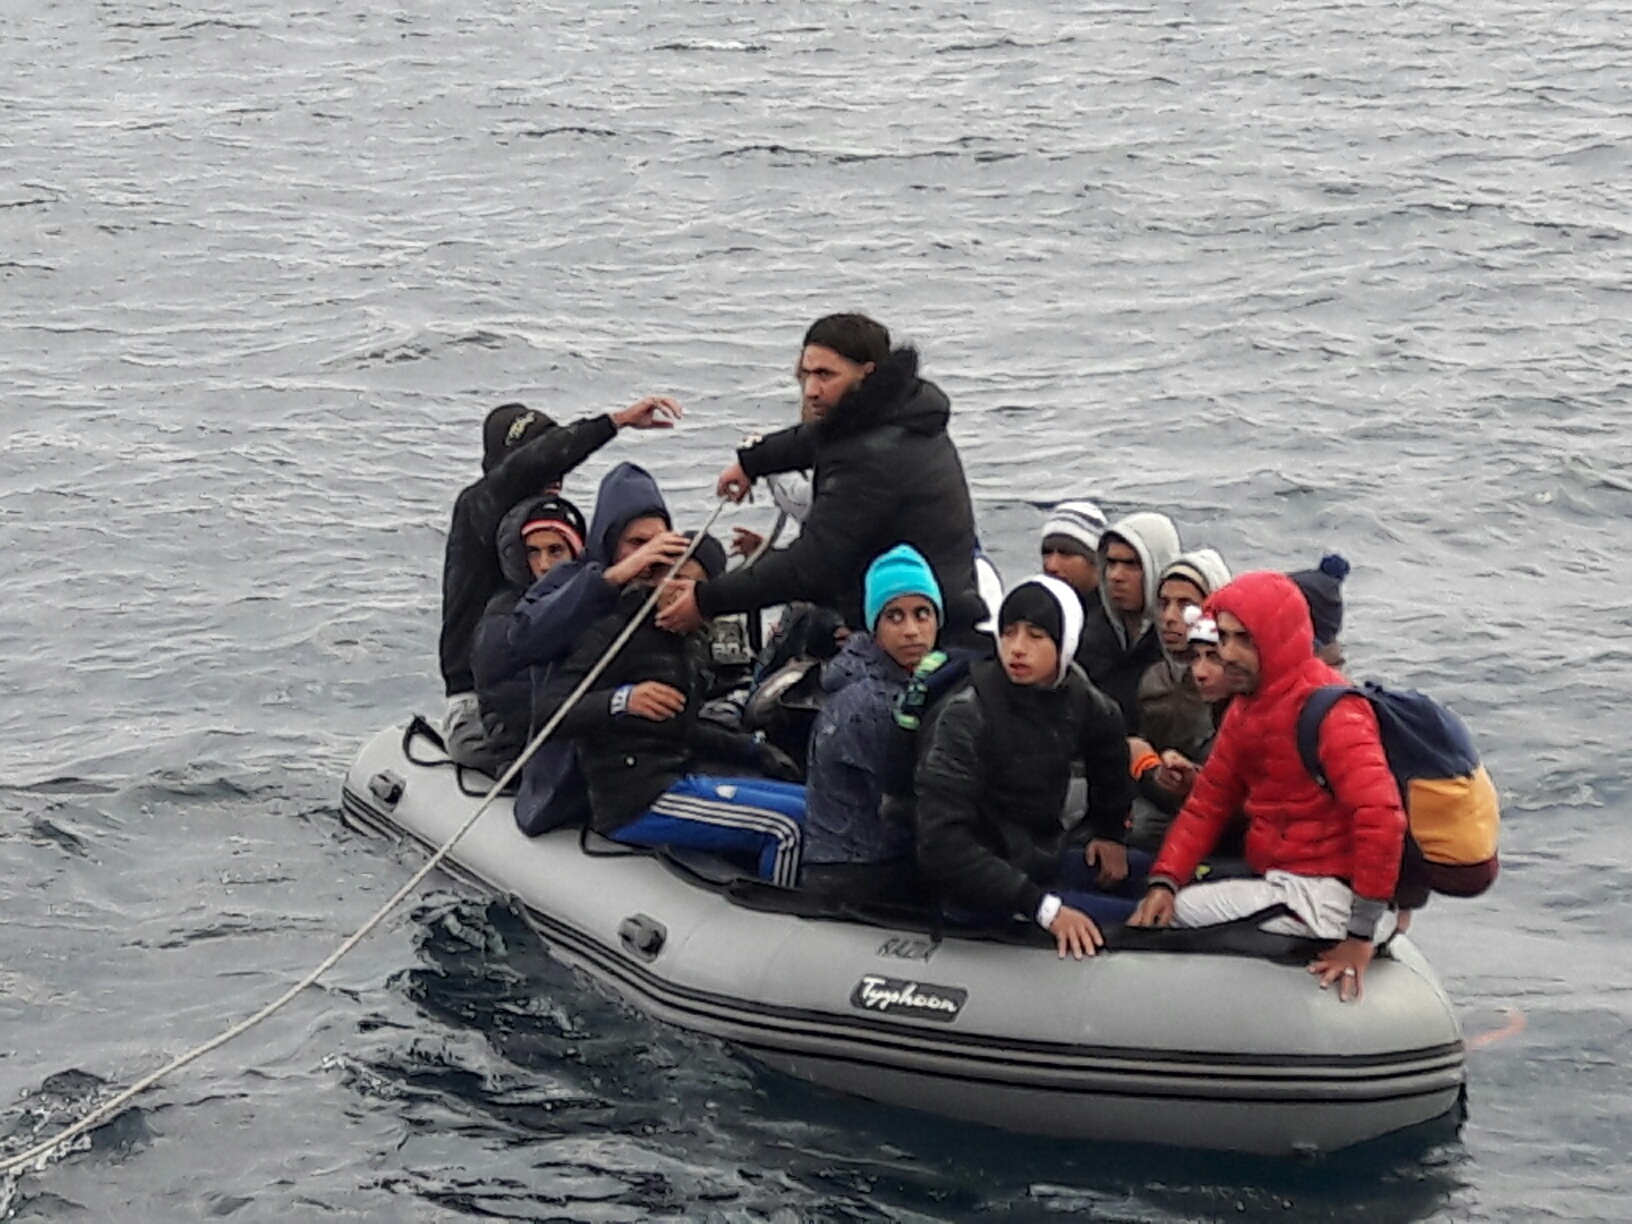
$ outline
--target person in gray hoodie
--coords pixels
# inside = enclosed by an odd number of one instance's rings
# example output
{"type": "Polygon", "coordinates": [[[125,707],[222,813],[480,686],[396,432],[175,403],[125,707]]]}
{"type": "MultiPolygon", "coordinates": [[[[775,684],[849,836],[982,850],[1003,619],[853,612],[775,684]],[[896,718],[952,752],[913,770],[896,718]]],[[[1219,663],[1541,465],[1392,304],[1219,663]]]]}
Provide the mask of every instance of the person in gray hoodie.
{"type": "Polygon", "coordinates": [[[1170,517],[1156,512],[1137,512],[1115,521],[1103,534],[1098,545],[1099,603],[1088,608],[1076,658],[1093,684],[1116,702],[1130,727],[1137,723],[1137,690],[1144,673],[1163,657],[1156,623],[1159,575],[1181,554],[1180,536],[1170,517]]]}
{"type": "Polygon", "coordinates": [[[1144,672],[1137,690],[1137,713],[1130,739],[1131,768],[1139,784],[1140,797],[1134,804],[1130,844],[1154,850],[1178,809],[1208,751],[1216,731],[1214,708],[1197,689],[1191,666],[1194,654],[1186,610],[1199,609],[1207,596],[1230,581],[1230,573],[1219,552],[1204,548],[1182,554],[1162,570],[1157,586],[1157,628],[1162,657],[1144,672]]]}

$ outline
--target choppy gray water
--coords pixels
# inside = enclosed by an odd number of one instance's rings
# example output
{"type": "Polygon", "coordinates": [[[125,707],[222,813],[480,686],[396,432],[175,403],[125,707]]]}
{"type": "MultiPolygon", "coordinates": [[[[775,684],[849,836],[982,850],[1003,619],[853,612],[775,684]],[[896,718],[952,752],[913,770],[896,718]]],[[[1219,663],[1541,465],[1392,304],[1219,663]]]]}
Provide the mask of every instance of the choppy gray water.
{"type": "Polygon", "coordinates": [[[1498,0],[1446,3],[1007,3],[823,5],[775,2],[228,6],[110,0],[0,12],[0,536],[7,597],[0,609],[0,1136],[17,1142],[272,998],[374,909],[417,862],[340,830],[334,803],[343,766],[367,733],[415,708],[434,713],[437,586],[447,508],[477,467],[477,424],[488,406],[517,396],[565,418],[669,391],[692,413],[677,434],[620,439],[571,483],[585,498],[609,459],[637,458],[697,517],[736,437],[791,417],[790,360],[810,317],[859,306],[923,345],[927,372],[949,390],[986,537],[1011,577],[1028,566],[1040,505],[1071,494],[1173,510],[1191,542],[1217,544],[1237,567],[1306,565],[1334,545],[1352,558],[1347,639],[1356,673],[1427,686],[1470,716],[1506,797],[1506,874],[1487,899],[1433,905],[1418,928],[1472,1035],[1527,1026],[1470,1054],[1471,1116],[1458,1141],[1293,1166],[1018,1140],[828,1097],[633,1015],[553,966],[514,918],[443,882],[277,1020],[160,1089],[79,1154],[3,1193],[13,1219],[921,1219],[1084,1214],[1100,1219],[1626,1219],[1631,1165],[1632,843],[1621,739],[1632,676],[1630,46],[1623,7],[1498,0]]]}

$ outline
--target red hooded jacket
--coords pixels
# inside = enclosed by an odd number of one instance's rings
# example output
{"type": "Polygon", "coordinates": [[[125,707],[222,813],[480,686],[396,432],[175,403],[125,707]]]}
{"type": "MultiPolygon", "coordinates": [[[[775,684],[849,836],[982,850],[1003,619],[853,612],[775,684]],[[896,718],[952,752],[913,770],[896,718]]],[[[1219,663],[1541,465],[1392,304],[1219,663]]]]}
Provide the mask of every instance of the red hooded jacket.
{"type": "Polygon", "coordinates": [[[1382,748],[1376,718],[1365,699],[1352,695],[1339,700],[1321,726],[1317,750],[1334,790],[1330,794],[1315,782],[1301,762],[1296,741],[1297,718],[1311,692],[1324,685],[1348,683],[1341,674],[1314,657],[1312,624],[1305,600],[1291,580],[1279,573],[1260,572],[1243,575],[1211,595],[1204,605],[1207,616],[1230,613],[1243,623],[1258,650],[1260,666],[1258,689],[1231,700],[1210,756],[1162,846],[1150,875],[1180,885],[1187,883],[1233,817],[1244,810],[1250,821],[1246,839],[1246,861],[1259,874],[1276,869],[1303,876],[1329,876],[1345,879],[1360,898],[1387,902],[1395,892],[1407,822],[1399,791],[1382,748]]]}

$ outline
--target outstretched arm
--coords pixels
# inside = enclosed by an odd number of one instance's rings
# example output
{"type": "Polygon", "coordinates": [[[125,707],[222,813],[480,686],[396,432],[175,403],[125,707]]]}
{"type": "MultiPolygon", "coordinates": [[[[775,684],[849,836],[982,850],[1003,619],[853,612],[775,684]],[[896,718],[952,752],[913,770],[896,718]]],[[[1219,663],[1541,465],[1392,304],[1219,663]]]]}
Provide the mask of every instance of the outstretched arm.
{"type": "Polygon", "coordinates": [[[799,537],[785,549],[772,550],[751,566],[732,571],[698,590],[698,607],[705,616],[750,610],[803,599],[837,606],[849,593],[841,588],[860,575],[887,537],[895,510],[895,489],[889,480],[882,478],[877,466],[836,459],[829,463],[821,488],[799,537]]]}

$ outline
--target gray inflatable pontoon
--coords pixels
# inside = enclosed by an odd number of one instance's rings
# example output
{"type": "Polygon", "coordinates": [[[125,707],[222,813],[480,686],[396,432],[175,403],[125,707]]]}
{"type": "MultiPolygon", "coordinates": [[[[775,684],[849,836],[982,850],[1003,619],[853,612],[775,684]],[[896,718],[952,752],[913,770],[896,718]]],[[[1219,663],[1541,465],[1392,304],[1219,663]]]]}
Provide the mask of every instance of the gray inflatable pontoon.
{"type": "MultiPolygon", "coordinates": [[[[1316,986],[1298,958],[1118,948],[1085,962],[1059,960],[1051,943],[932,936],[921,924],[886,925],[805,916],[745,904],[665,858],[644,854],[586,855],[576,829],[529,839],[517,830],[508,798],[496,802],[454,849],[455,871],[522,905],[552,952],[659,1020],[727,1041],[768,1066],[844,1093],[1018,1131],[1058,1136],[1276,1154],[1332,1150],[1444,1116],[1460,1107],[1465,1044],[1449,1001],[1422,955],[1402,936],[1369,970],[1362,1002],[1346,1004],[1316,986]]],[[[343,810],[356,823],[439,848],[472,812],[488,782],[450,766],[430,738],[401,726],[382,731],[360,752],[343,785],[343,810]]]]}

